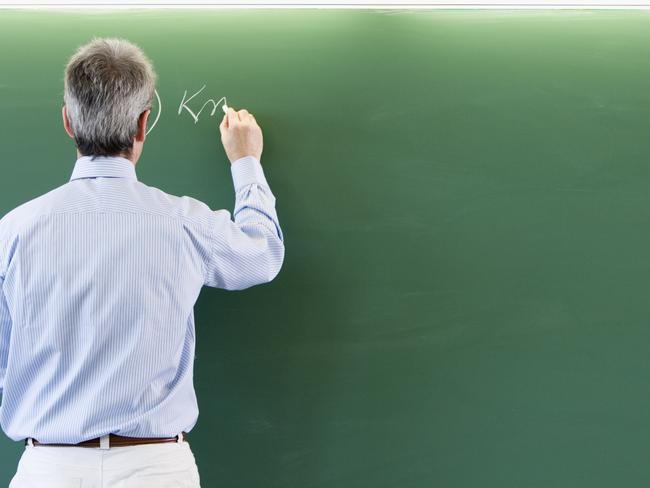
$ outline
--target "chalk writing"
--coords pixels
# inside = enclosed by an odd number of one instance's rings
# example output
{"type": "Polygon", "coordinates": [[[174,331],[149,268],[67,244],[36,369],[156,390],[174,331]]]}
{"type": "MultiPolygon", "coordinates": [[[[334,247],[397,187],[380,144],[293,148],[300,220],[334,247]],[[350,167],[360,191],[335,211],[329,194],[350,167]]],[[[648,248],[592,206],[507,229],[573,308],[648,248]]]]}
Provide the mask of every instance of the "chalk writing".
{"type": "MultiPolygon", "coordinates": [[[[187,99],[187,90],[185,90],[180,104],[178,110],[178,115],[182,114],[183,109],[187,111],[193,119],[195,124],[198,122],[200,114],[208,104],[212,103],[212,109],[209,116],[213,116],[221,103],[225,111],[227,108],[227,101],[225,96],[216,101],[213,99],[208,99],[200,108],[196,113],[187,105],[192,99],[198,95],[205,89],[206,85],[203,85],[203,87],[187,99]]],[[[157,100],[158,110],[155,119],[145,134],[149,134],[159,121],[162,111],[162,102],[159,93],[155,89],[155,95],[157,100]]]]}
{"type": "Polygon", "coordinates": [[[187,104],[189,102],[195,97],[199,94],[205,89],[206,85],[202,85],[204,86],[190,97],[186,99],[187,93],[186,89],[178,109],[178,114],[180,115],[184,109],[191,115],[195,123],[197,123],[200,115],[207,104],[212,103],[213,107],[210,113],[210,117],[214,115],[220,103],[223,101],[225,106],[226,104],[227,106],[226,97],[222,97],[216,102],[212,99],[207,100],[196,113],[191,110],[187,104]]]}

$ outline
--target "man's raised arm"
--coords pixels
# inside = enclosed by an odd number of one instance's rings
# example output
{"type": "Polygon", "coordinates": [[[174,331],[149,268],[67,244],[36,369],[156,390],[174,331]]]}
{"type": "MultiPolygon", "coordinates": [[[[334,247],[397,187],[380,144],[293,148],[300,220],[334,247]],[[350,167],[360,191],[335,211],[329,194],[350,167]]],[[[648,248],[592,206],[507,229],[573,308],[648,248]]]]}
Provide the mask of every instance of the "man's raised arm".
{"type": "Polygon", "coordinates": [[[260,161],[263,145],[262,132],[253,115],[246,110],[236,111],[230,107],[220,126],[223,145],[231,164],[231,171],[236,198],[232,221],[228,210],[215,210],[211,255],[208,260],[206,282],[207,286],[236,290],[271,281],[278,273],[282,265],[284,257],[284,242],[275,207],[275,198],[266,180],[260,161]]]}

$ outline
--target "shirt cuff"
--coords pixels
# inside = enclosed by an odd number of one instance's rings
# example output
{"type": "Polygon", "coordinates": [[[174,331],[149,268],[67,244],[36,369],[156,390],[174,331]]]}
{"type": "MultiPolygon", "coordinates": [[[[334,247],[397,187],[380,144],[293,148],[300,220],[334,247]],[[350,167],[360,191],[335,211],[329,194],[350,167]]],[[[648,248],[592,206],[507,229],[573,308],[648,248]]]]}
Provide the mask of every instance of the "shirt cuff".
{"type": "Polygon", "coordinates": [[[255,183],[269,187],[268,183],[266,179],[260,162],[253,156],[246,156],[237,160],[231,164],[231,171],[235,192],[246,186],[255,183]]]}

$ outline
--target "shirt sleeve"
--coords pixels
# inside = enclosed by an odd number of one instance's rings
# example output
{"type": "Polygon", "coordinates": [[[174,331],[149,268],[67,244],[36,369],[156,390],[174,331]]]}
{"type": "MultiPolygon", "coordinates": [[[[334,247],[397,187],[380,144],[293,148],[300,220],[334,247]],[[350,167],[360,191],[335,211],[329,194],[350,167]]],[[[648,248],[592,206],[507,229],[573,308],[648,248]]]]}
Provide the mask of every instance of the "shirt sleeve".
{"type": "MultiPolygon", "coordinates": [[[[8,264],[9,255],[5,240],[2,237],[3,226],[0,225],[0,395],[3,394],[8,359],[10,338],[12,323],[5,291],[4,292],[5,284],[6,272],[8,264]]],[[[3,218],[0,222],[2,224],[4,220],[3,218]]]]}
{"type": "Polygon", "coordinates": [[[232,221],[230,212],[226,210],[213,211],[213,222],[211,226],[211,246],[206,269],[205,285],[212,287],[233,290],[239,290],[270,281],[276,277],[280,270],[284,259],[284,238],[279,222],[275,207],[276,200],[268,184],[259,161],[250,155],[231,163],[231,172],[236,196],[232,221]]]}
{"type": "Polygon", "coordinates": [[[0,395],[2,395],[4,387],[4,381],[8,357],[9,343],[11,328],[11,318],[3,290],[4,279],[0,274],[0,395]]]}

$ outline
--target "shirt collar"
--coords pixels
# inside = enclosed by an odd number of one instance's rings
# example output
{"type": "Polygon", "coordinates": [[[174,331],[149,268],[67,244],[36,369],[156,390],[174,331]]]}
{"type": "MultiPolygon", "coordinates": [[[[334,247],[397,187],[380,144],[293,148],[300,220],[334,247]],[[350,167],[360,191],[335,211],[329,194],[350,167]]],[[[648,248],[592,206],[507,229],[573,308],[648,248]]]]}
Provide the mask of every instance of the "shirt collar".
{"type": "Polygon", "coordinates": [[[108,177],[114,177],[131,179],[137,181],[135,166],[130,160],[119,156],[100,156],[93,155],[89,156],[82,156],[77,159],[71,176],[70,181],[81,178],[108,177]]]}

